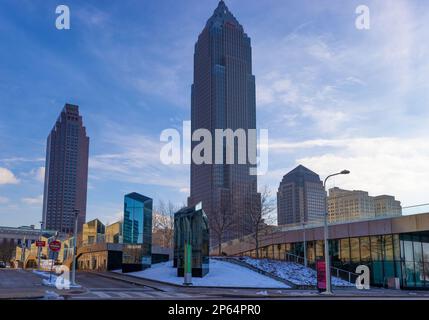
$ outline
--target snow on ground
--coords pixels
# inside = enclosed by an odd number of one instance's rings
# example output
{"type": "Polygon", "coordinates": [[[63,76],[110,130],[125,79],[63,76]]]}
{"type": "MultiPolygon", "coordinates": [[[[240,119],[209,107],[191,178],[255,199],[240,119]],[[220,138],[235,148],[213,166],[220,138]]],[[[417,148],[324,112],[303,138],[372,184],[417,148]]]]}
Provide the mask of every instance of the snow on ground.
{"type": "MultiPolygon", "coordinates": [[[[210,259],[209,272],[205,277],[201,278],[193,277],[192,280],[193,286],[222,287],[272,288],[290,288],[288,285],[260,274],[247,268],[235,264],[217,260],[210,259]]],[[[152,267],[142,271],[130,273],[131,275],[143,278],[155,280],[182,285],[184,280],[183,277],[177,277],[177,269],[172,267],[172,261],[152,265],[152,267]]]]}
{"type": "Polygon", "coordinates": [[[33,273],[43,277],[42,282],[43,285],[48,286],[55,287],[59,289],[61,289],[80,288],[81,286],[77,284],[76,285],[72,285],[69,280],[62,276],[54,274],[51,275],[49,272],[34,270],[33,269],[33,273]]]}
{"type": "MultiPolygon", "coordinates": [[[[297,285],[308,285],[317,286],[317,275],[316,271],[310,268],[304,266],[300,264],[292,262],[264,259],[255,259],[248,257],[240,257],[238,259],[259,269],[268,272],[297,285]]],[[[332,277],[332,285],[345,287],[354,285],[348,282],[343,280],[336,277],[332,277]]]]}

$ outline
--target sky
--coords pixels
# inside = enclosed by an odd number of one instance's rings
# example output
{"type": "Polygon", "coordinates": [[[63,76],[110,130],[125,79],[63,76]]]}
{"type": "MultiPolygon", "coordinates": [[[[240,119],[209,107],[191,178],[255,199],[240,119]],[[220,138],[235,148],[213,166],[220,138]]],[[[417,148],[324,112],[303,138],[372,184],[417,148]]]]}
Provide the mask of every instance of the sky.
{"type": "MultiPolygon", "coordinates": [[[[106,223],[117,221],[121,215],[124,194],[135,191],[152,197],[155,203],[162,200],[184,205],[189,194],[189,165],[164,165],[159,158],[161,131],[170,128],[181,129],[183,121],[190,120],[190,88],[193,76],[193,49],[198,36],[217,5],[216,0],[149,0],[97,1],[3,0],[0,12],[0,226],[38,225],[41,220],[46,139],[65,103],[79,104],[90,142],[87,219],[99,218],[106,223]],[[57,30],[55,9],[60,3],[70,7],[71,30],[57,30]]],[[[252,39],[253,67],[256,83],[258,129],[269,129],[269,152],[268,173],[258,177],[259,188],[268,185],[274,195],[284,174],[301,163],[322,177],[348,168],[352,174],[333,178],[327,186],[369,191],[370,195],[392,194],[406,206],[429,202],[429,3],[417,0],[378,1],[374,0],[265,0],[226,0],[226,4],[252,39]],[[360,30],[355,27],[356,7],[363,4],[370,9],[370,30],[360,30]]]]}

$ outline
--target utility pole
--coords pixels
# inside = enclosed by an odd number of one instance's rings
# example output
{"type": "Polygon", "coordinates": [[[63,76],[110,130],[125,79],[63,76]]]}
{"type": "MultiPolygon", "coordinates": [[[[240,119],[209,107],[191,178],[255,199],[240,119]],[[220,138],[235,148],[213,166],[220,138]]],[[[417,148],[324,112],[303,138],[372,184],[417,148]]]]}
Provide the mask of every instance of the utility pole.
{"type": "MultiPolygon", "coordinates": [[[[331,281],[330,263],[329,248],[328,237],[329,239],[328,230],[328,213],[327,196],[325,199],[325,203],[324,236],[324,244],[325,266],[326,287],[326,291],[324,293],[329,295],[332,294],[331,281]]],[[[323,186],[326,191],[326,183],[329,178],[334,176],[341,175],[349,174],[351,172],[348,170],[343,170],[341,172],[329,175],[325,178],[323,185],[323,186]]]]}
{"type": "Polygon", "coordinates": [[[76,271],[77,247],[77,236],[78,220],[79,212],[81,212],[77,209],[74,210],[75,216],[75,225],[74,229],[73,248],[73,252],[72,271],[72,279],[71,283],[72,285],[76,285],[76,271]]]}
{"type": "Polygon", "coordinates": [[[303,234],[304,250],[304,264],[306,268],[308,264],[307,261],[307,256],[306,239],[306,224],[304,220],[302,224],[303,226],[303,234]]]}
{"type": "MultiPolygon", "coordinates": [[[[41,261],[41,255],[42,247],[38,247],[38,268],[39,272],[41,269],[40,265],[41,261]]],[[[41,241],[41,239],[43,231],[43,221],[41,221],[40,224],[41,225],[40,230],[39,241],[41,241]]]]}

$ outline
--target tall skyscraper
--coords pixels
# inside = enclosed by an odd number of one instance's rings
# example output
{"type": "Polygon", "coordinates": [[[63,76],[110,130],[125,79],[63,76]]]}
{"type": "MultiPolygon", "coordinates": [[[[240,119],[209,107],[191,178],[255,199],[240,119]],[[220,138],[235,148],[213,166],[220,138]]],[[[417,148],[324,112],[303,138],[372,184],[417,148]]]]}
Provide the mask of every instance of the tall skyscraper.
{"type": "MultiPolygon", "coordinates": [[[[214,138],[216,129],[230,129],[234,132],[238,129],[244,129],[248,138],[248,129],[256,129],[255,78],[252,74],[252,64],[251,41],[240,24],[228,9],[224,2],[220,1],[212,16],[208,20],[195,45],[194,62],[194,81],[192,86],[191,129],[193,133],[198,129],[208,129],[214,138]]],[[[235,220],[233,226],[224,233],[223,241],[239,237],[252,232],[250,210],[255,210],[255,205],[258,201],[257,184],[257,176],[249,174],[250,164],[247,159],[245,164],[237,164],[237,147],[234,151],[234,164],[203,164],[191,163],[191,190],[188,206],[193,206],[201,201],[210,222],[220,209],[235,220]]],[[[192,142],[193,151],[198,142],[192,142]]],[[[212,236],[212,245],[215,240],[212,236]]],[[[213,143],[213,156],[215,148],[213,143]]]]}
{"type": "Polygon", "coordinates": [[[284,176],[279,186],[277,194],[278,225],[304,223],[315,223],[323,221],[325,210],[326,193],[322,182],[316,173],[301,165],[300,165],[284,176]]]}
{"type": "Polygon", "coordinates": [[[88,167],[89,139],[86,134],[86,130],[83,125],[82,118],[79,114],[79,107],[75,105],[66,104],[58,118],[52,130],[47,139],[44,192],[43,209],[43,218],[44,228],[58,231],[62,233],[73,233],[75,225],[75,210],[79,210],[78,223],[78,232],[82,232],[82,227],[85,222],[86,216],[87,187],[88,167]]]}

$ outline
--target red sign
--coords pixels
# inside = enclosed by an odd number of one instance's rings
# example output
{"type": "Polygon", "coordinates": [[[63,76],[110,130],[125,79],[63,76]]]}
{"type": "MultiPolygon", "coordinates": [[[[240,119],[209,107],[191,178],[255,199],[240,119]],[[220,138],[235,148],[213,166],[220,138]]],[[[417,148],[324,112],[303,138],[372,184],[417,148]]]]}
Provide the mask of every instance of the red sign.
{"type": "Polygon", "coordinates": [[[54,252],[58,252],[61,248],[61,242],[56,240],[49,243],[49,249],[54,252]]]}
{"type": "Polygon", "coordinates": [[[45,247],[45,243],[46,245],[45,241],[39,241],[39,240],[35,242],[37,248],[38,247],[45,247]]]}
{"type": "Polygon", "coordinates": [[[324,260],[319,260],[316,262],[317,278],[317,288],[320,290],[326,290],[326,265],[324,260]]]}

